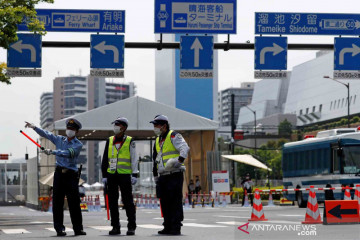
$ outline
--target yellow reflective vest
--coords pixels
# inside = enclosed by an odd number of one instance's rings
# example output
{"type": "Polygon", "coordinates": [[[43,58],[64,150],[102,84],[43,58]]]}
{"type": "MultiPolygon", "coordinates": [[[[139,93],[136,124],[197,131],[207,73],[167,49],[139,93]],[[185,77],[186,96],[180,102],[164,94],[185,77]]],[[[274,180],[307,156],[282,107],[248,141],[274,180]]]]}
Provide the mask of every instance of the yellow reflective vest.
{"type": "MultiPolygon", "coordinates": [[[[164,167],[166,166],[166,162],[171,158],[175,158],[180,156],[179,152],[173,145],[171,141],[171,135],[173,131],[172,129],[171,131],[169,131],[166,137],[162,147],[162,158],[164,167]]],[[[160,138],[158,136],[156,139],[156,150],[158,154],[160,153],[161,149],[159,141],[160,138]]]]}
{"type": "Polygon", "coordinates": [[[132,137],[128,136],[127,136],[125,141],[119,150],[115,147],[113,143],[114,143],[115,136],[113,136],[109,138],[108,154],[108,159],[109,163],[107,171],[108,173],[113,174],[117,171],[118,174],[131,174],[132,172],[131,163],[130,144],[132,137]]]}

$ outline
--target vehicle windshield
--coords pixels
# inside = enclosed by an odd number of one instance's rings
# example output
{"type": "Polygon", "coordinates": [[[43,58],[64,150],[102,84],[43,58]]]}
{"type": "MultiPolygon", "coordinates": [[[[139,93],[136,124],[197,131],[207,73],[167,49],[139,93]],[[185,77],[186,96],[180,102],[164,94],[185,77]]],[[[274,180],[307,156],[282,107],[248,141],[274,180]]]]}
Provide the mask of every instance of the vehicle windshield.
{"type": "Polygon", "coordinates": [[[360,173],[360,146],[350,146],[348,147],[343,147],[344,158],[343,165],[343,169],[345,174],[353,174],[360,173]]]}

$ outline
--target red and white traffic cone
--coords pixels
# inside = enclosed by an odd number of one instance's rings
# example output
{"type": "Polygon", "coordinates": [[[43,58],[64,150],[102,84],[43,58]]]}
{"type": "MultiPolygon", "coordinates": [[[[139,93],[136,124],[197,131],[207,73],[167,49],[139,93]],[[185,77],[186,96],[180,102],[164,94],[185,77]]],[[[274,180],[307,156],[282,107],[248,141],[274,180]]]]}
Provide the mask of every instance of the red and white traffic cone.
{"type": "Polygon", "coordinates": [[[314,191],[314,186],[310,186],[309,195],[307,204],[307,208],[305,217],[305,221],[302,222],[302,224],[320,224],[322,223],[321,218],[320,212],[319,212],[317,199],[315,189],[314,191]]]}
{"type": "Polygon", "coordinates": [[[350,188],[349,187],[345,187],[344,198],[344,200],[353,200],[351,199],[350,188]]]}
{"type": "Polygon", "coordinates": [[[158,197],[154,196],[154,209],[159,209],[157,198],[158,197]]]}
{"type": "Polygon", "coordinates": [[[145,194],[145,208],[148,209],[149,207],[148,201],[147,194],[145,194]]]}
{"type": "Polygon", "coordinates": [[[244,192],[245,196],[244,197],[244,203],[243,207],[249,207],[250,205],[249,206],[249,201],[247,191],[245,188],[244,192]]]}
{"type": "Polygon", "coordinates": [[[50,197],[49,201],[49,205],[48,212],[52,212],[53,210],[52,197],[50,197]]]}
{"type": "Polygon", "coordinates": [[[227,203],[226,196],[227,195],[223,194],[222,205],[222,207],[226,207],[227,203]]]}
{"type": "Polygon", "coordinates": [[[187,209],[189,209],[190,208],[188,195],[186,192],[185,203],[184,208],[187,209]]]}
{"type": "Polygon", "coordinates": [[[269,219],[266,219],[263,211],[263,207],[261,202],[261,198],[258,189],[255,189],[255,193],[254,196],[252,212],[251,217],[252,218],[247,221],[266,221],[269,219]]]}
{"type": "Polygon", "coordinates": [[[197,205],[200,206],[201,206],[201,193],[198,193],[197,201],[197,205]]]}
{"type": "MultiPolygon", "coordinates": [[[[354,196],[354,200],[358,200],[359,210],[360,208],[360,185],[358,184],[357,183],[354,196]]],[[[359,218],[360,216],[360,209],[359,211],[359,218]]]]}
{"type": "Polygon", "coordinates": [[[270,189],[269,195],[269,199],[267,207],[268,206],[272,207],[275,206],[273,202],[272,192],[270,189]]]}

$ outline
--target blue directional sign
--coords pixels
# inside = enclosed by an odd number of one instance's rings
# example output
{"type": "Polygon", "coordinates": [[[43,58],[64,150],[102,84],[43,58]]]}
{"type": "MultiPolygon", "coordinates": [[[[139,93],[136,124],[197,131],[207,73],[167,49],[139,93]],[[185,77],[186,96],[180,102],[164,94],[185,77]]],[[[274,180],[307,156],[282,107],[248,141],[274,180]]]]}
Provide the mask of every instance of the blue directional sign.
{"type": "Polygon", "coordinates": [[[334,70],[360,70],[360,38],[335,38],[334,49],[334,70]]]}
{"type": "Polygon", "coordinates": [[[124,35],[91,35],[91,58],[90,68],[115,68],[124,69],[124,35]]]}
{"type": "Polygon", "coordinates": [[[279,13],[259,12],[255,14],[255,34],[282,34],[287,35],[291,34],[298,35],[360,35],[360,14],[343,14],[321,13],[279,13]]]}
{"type": "Polygon", "coordinates": [[[236,34],[236,0],[155,0],[155,33],[201,33],[232,34],[236,34]]]}
{"type": "Polygon", "coordinates": [[[287,70],[287,37],[255,37],[255,70],[287,70]]]}
{"type": "Polygon", "coordinates": [[[11,44],[7,52],[7,66],[13,68],[22,68],[20,67],[29,68],[41,68],[41,47],[42,43],[41,39],[41,35],[37,34],[18,34],[18,41],[11,44]]]}
{"type": "Polygon", "coordinates": [[[180,43],[180,69],[213,69],[213,36],[181,36],[180,43]]]}
{"type": "MultiPolygon", "coordinates": [[[[125,11],[121,10],[85,10],[51,9],[36,9],[38,19],[44,23],[46,31],[59,32],[110,32],[125,33],[125,11]]],[[[23,23],[18,25],[18,31],[29,31],[26,24],[26,19],[24,19],[23,23]]]]}

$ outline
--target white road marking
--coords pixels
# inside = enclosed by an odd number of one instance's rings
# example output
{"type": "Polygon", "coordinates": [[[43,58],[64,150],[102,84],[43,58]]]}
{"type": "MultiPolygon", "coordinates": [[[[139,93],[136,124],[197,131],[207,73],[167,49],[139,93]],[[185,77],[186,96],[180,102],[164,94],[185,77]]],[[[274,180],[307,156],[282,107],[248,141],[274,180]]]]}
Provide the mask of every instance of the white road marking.
{"type": "Polygon", "coordinates": [[[227,226],[216,225],[210,224],[206,224],[190,223],[183,223],[183,226],[190,227],[205,228],[212,228],[221,227],[225,227],[227,226]]]}
{"type": "Polygon", "coordinates": [[[35,221],[33,222],[29,222],[32,224],[53,224],[53,222],[43,222],[39,221],[35,221]]]}
{"type": "MultiPolygon", "coordinates": [[[[87,227],[92,228],[96,230],[104,231],[108,231],[112,230],[112,226],[89,226],[87,227]]],[[[126,228],[121,228],[122,231],[126,231],[128,229],[126,228]]]]}
{"type": "Polygon", "coordinates": [[[36,211],[36,210],[28,208],[30,209],[27,210],[34,212],[36,211]]]}
{"type": "MultiPolygon", "coordinates": [[[[65,231],[68,232],[73,232],[73,229],[66,227],[65,231]]],[[[46,229],[53,232],[56,232],[54,228],[44,228],[46,229]]]]}
{"type": "Polygon", "coordinates": [[[149,224],[140,224],[142,225],[137,225],[138,227],[150,229],[163,229],[163,226],[159,225],[149,224]]]}
{"type": "Polygon", "coordinates": [[[277,216],[281,216],[290,217],[304,217],[304,215],[293,215],[281,214],[277,214],[277,216]]]}
{"type": "Polygon", "coordinates": [[[239,210],[224,210],[224,212],[247,212],[251,211],[250,207],[249,209],[239,210]]]}
{"type": "Polygon", "coordinates": [[[19,234],[28,233],[32,233],[24,229],[0,229],[6,234],[19,234]]]}
{"type": "Polygon", "coordinates": [[[214,217],[230,218],[237,218],[246,219],[250,219],[250,216],[248,217],[232,216],[220,215],[214,215],[214,217]]]}
{"type": "Polygon", "coordinates": [[[0,215],[16,215],[13,213],[0,213],[0,215]]]}

